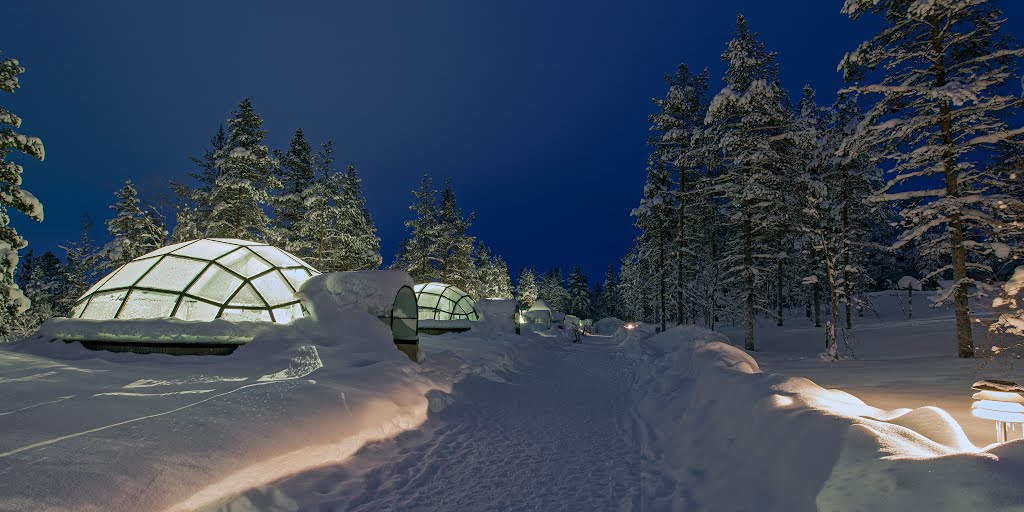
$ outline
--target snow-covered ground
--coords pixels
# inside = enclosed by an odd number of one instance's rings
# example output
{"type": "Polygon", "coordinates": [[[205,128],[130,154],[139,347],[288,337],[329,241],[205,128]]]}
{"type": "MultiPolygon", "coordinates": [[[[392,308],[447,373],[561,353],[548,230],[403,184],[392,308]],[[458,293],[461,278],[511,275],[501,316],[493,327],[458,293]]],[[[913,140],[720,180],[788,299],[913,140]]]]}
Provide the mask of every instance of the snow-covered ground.
{"type": "MultiPolygon", "coordinates": [[[[913,321],[902,318],[898,297],[883,294],[874,299],[878,311],[857,320],[854,336],[858,358],[831,364],[818,359],[822,332],[791,317],[786,327],[763,326],[757,333],[762,350],[752,356],[730,345],[726,335],[688,326],[655,335],[649,326],[589,337],[574,345],[559,329],[516,335],[485,323],[466,333],[422,336],[423,364],[412,364],[392,346],[388,331],[374,318],[356,309],[270,329],[229,357],[112,354],[38,341],[0,349],[0,510],[825,510],[1024,510],[1024,440],[995,445],[993,423],[969,417],[971,383],[984,375],[971,373],[977,363],[954,357],[949,313],[917,300],[913,321]]],[[[987,366],[984,374],[1021,379],[1019,369],[999,374],[1000,366],[987,366]]]]}

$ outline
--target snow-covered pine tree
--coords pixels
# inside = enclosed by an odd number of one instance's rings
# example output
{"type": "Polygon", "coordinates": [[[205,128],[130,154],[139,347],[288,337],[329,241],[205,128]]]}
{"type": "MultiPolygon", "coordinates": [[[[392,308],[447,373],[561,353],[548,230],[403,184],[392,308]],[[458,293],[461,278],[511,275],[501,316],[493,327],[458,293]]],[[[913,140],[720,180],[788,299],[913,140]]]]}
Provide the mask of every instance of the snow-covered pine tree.
{"type": "Polygon", "coordinates": [[[474,264],[478,281],[479,298],[497,297],[495,294],[497,290],[499,277],[495,268],[490,249],[481,240],[477,245],[474,260],[474,264]]]}
{"type": "Polygon", "coordinates": [[[270,219],[265,211],[269,201],[268,190],[282,187],[273,172],[278,165],[263,142],[266,132],[262,127],[262,119],[255,111],[249,98],[244,98],[237,109],[227,121],[228,131],[227,143],[214,156],[219,175],[209,195],[210,211],[206,236],[246,239],[265,241],[271,239],[270,219]]]}
{"type": "Polygon", "coordinates": [[[64,265],[56,255],[49,251],[38,257],[33,257],[31,249],[26,255],[19,270],[19,281],[25,294],[31,302],[31,307],[20,316],[21,327],[30,330],[34,329],[47,320],[56,316],[64,316],[68,312],[60,310],[61,299],[69,294],[70,290],[68,276],[64,265]]]}
{"type": "Polygon", "coordinates": [[[592,318],[593,314],[591,299],[591,294],[587,278],[579,264],[575,265],[570,273],[568,285],[568,304],[565,312],[583,319],[592,318]]]}
{"type": "Polygon", "coordinates": [[[288,150],[284,154],[277,153],[279,164],[276,168],[276,175],[281,187],[271,200],[275,213],[274,220],[275,236],[272,243],[288,251],[297,251],[302,244],[298,240],[300,236],[300,225],[305,215],[305,195],[312,185],[315,178],[314,167],[314,153],[301,128],[297,128],[290,142],[288,150]]]}
{"type": "Polygon", "coordinates": [[[112,239],[102,250],[104,268],[116,268],[140,256],[163,246],[167,235],[163,220],[151,209],[143,210],[136,190],[131,180],[127,180],[122,188],[115,192],[117,202],[109,207],[116,212],[115,217],[106,221],[107,230],[112,239]]]}
{"type": "MultiPolygon", "coordinates": [[[[39,222],[43,221],[43,206],[30,192],[21,189],[23,166],[8,159],[15,151],[40,160],[45,158],[44,146],[39,138],[26,136],[14,131],[21,127],[22,119],[0,104],[0,339],[7,339],[16,325],[17,317],[30,307],[30,302],[15,282],[14,276],[18,261],[18,251],[26,246],[27,242],[10,223],[9,209],[12,208],[39,222]]],[[[11,93],[20,88],[19,75],[25,71],[17,59],[3,57],[0,61],[0,91],[11,93]]]]}
{"type": "Polygon", "coordinates": [[[615,316],[626,321],[647,321],[648,308],[648,292],[649,284],[645,280],[645,275],[643,271],[643,261],[638,258],[635,249],[625,255],[621,262],[618,283],[618,292],[619,298],[617,311],[615,316]]]}
{"type": "Polygon", "coordinates": [[[187,173],[197,185],[193,186],[171,180],[170,187],[176,198],[177,202],[175,209],[175,226],[170,238],[170,243],[178,243],[202,238],[206,232],[212,206],[210,202],[210,195],[220,174],[220,170],[217,166],[216,155],[227,145],[227,136],[222,124],[210,142],[210,147],[203,150],[202,155],[189,157],[195,168],[187,173]]]}
{"type": "Polygon", "coordinates": [[[513,299],[513,289],[507,264],[501,256],[495,255],[493,259],[494,275],[492,283],[493,288],[491,297],[503,299],[513,299]]]}
{"type": "Polygon", "coordinates": [[[990,270],[981,260],[993,249],[989,243],[1000,222],[986,213],[998,208],[998,197],[986,183],[989,177],[981,163],[989,159],[997,143],[1019,143],[1024,128],[1007,126],[1023,102],[1021,97],[1010,90],[1022,73],[1019,64],[1023,51],[1000,32],[1005,19],[993,2],[985,0],[959,1],[847,0],[841,11],[854,19],[873,13],[884,19],[885,28],[844,57],[839,66],[847,81],[856,83],[849,89],[878,99],[867,117],[874,123],[866,129],[889,164],[886,184],[876,197],[901,202],[904,230],[896,245],[915,241],[942,264],[928,276],[951,275],[954,282],[938,300],[952,299],[956,313],[957,354],[968,359],[974,355],[968,288],[972,285],[982,286],[990,270]],[[869,84],[868,78],[877,74],[880,80],[869,84]],[[926,235],[938,232],[942,235],[929,239],[926,235]]]}
{"type": "Polygon", "coordinates": [[[361,181],[354,165],[350,164],[344,174],[340,175],[342,193],[337,205],[341,213],[341,231],[344,239],[340,245],[336,245],[336,249],[340,254],[340,260],[345,270],[376,270],[381,264],[380,240],[363,196],[361,181]]]}
{"type": "Polygon", "coordinates": [[[674,278],[676,266],[672,262],[676,245],[674,233],[678,206],[675,202],[678,196],[671,190],[671,179],[663,161],[655,161],[649,167],[647,180],[643,197],[639,206],[630,213],[637,219],[636,226],[641,232],[635,243],[636,256],[648,264],[636,268],[643,268],[651,273],[642,277],[638,282],[650,285],[649,291],[653,291],[654,319],[661,324],[662,331],[666,328],[670,311],[669,296],[676,285],[674,278]]]}
{"type": "Polygon", "coordinates": [[[516,298],[521,309],[529,309],[537,299],[539,291],[534,271],[527,267],[523,267],[519,273],[516,289],[516,298]]]}
{"type": "Polygon", "coordinates": [[[68,293],[58,299],[58,309],[61,315],[68,315],[75,303],[96,280],[100,261],[99,251],[91,235],[93,223],[87,215],[83,221],[82,233],[78,240],[60,246],[65,252],[67,261],[66,268],[68,283],[68,293]]]}
{"type": "Polygon", "coordinates": [[[687,264],[695,259],[694,239],[690,233],[688,210],[692,210],[692,174],[699,165],[701,153],[694,136],[703,128],[703,118],[707,110],[707,94],[709,74],[707,70],[695,75],[691,73],[685,64],[681,64],[674,75],[664,77],[669,88],[666,97],[653,100],[660,110],[650,117],[651,129],[656,134],[648,141],[652,149],[651,161],[660,163],[675,175],[675,243],[671,259],[674,263],[675,317],[678,322],[684,322],[687,317],[686,305],[695,299],[687,290],[693,280],[693,272],[696,267],[687,264]]]}
{"type": "Polygon", "coordinates": [[[773,275],[778,267],[777,259],[781,253],[779,228],[786,225],[786,201],[782,194],[790,142],[786,136],[791,119],[786,93],[779,83],[775,55],[765,50],[764,46],[749,29],[743,15],[737,18],[737,36],[730,42],[722,57],[728,65],[725,78],[726,86],[712,100],[705,118],[705,125],[717,124],[718,143],[726,164],[716,183],[715,192],[725,200],[739,228],[738,243],[724,249],[739,256],[740,263],[737,269],[742,287],[743,320],[745,327],[744,347],[748,350],[756,350],[754,339],[754,317],[757,306],[766,302],[766,298],[758,294],[764,288],[759,281],[765,276],[773,275]]]}
{"type": "Polygon", "coordinates": [[[463,217],[450,181],[446,181],[445,189],[441,193],[437,211],[437,239],[440,249],[440,264],[441,280],[462,289],[472,296],[479,297],[479,283],[472,257],[476,239],[467,234],[474,217],[473,213],[463,217]]]}
{"type": "Polygon", "coordinates": [[[550,269],[542,275],[538,288],[538,298],[544,301],[551,308],[556,311],[565,312],[569,304],[569,294],[566,288],[562,272],[560,268],[555,267],[550,269]]]}
{"type": "Polygon", "coordinates": [[[439,253],[437,210],[437,194],[430,176],[426,173],[421,179],[419,188],[413,191],[414,201],[410,208],[415,216],[404,223],[411,231],[410,236],[404,241],[392,267],[408,272],[415,282],[420,283],[440,280],[439,253]]]}
{"type": "Polygon", "coordinates": [[[616,316],[618,310],[619,294],[619,285],[613,264],[609,264],[605,274],[604,279],[601,285],[601,297],[599,301],[601,308],[596,315],[597,319],[616,316]]]}

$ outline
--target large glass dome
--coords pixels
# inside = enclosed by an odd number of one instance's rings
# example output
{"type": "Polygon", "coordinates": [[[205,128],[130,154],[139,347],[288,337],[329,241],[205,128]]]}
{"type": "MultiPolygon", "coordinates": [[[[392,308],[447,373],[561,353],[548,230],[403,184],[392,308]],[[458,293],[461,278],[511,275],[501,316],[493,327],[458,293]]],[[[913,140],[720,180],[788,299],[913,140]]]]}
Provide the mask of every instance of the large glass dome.
{"type": "Polygon", "coordinates": [[[184,320],[210,321],[219,318],[235,321],[271,321],[284,324],[305,314],[295,292],[303,282],[320,272],[293,255],[267,244],[235,239],[210,238],[170,245],[136,258],[115,270],[94,285],[77,301],[70,318],[95,319],[177,318],[184,320]]]}
{"type": "Polygon", "coordinates": [[[475,301],[465,292],[454,286],[441,283],[426,283],[416,285],[414,289],[417,301],[419,320],[478,320],[478,315],[475,308],[475,301]]]}

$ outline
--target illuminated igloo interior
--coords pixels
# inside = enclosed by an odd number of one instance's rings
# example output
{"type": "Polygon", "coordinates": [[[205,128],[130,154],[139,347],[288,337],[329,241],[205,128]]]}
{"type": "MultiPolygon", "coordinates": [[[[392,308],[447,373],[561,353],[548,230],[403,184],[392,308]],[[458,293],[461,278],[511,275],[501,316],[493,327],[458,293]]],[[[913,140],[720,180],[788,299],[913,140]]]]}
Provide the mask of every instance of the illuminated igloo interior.
{"type": "Polygon", "coordinates": [[[430,283],[418,284],[414,287],[418,308],[418,315],[420,320],[466,320],[477,321],[479,317],[475,307],[475,302],[467,293],[452,285],[432,282],[430,283]]]}
{"type": "Polygon", "coordinates": [[[286,323],[305,314],[295,293],[303,282],[320,272],[292,254],[267,244],[237,239],[208,238],[167,246],[139,257],[118,268],[91,287],[75,304],[70,318],[107,320],[112,319],[174,318],[183,320],[210,321],[218,318],[233,321],[264,321],[286,323]]]}

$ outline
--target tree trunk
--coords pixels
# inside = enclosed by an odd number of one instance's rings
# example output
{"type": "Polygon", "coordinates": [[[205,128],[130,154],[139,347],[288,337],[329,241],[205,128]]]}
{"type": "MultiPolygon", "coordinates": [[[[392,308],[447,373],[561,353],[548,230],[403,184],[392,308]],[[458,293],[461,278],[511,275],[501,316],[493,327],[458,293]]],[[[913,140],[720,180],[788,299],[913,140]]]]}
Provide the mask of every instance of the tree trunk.
{"type": "Polygon", "coordinates": [[[686,174],[684,168],[680,165],[679,172],[678,207],[677,229],[676,238],[676,252],[677,256],[676,267],[676,281],[677,289],[676,293],[677,307],[677,320],[680,324],[684,323],[684,316],[685,312],[683,286],[684,288],[684,268],[683,261],[685,226],[685,186],[686,174]]]}
{"type": "Polygon", "coordinates": [[[752,223],[748,212],[744,215],[743,226],[743,245],[745,292],[745,337],[744,346],[746,350],[751,351],[757,350],[754,343],[754,279],[752,245],[752,223]]]}
{"type": "Polygon", "coordinates": [[[843,294],[845,301],[845,315],[846,329],[852,329],[852,317],[851,304],[852,298],[851,285],[849,277],[850,257],[851,248],[849,243],[850,233],[849,210],[849,175],[847,166],[844,163],[841,167],[841,192],[842,203],[840,214],[841,214],[842,230],[843,234],[841,247],[843,259],[843,268],[841,274],[842,278],[843,294]]]}
{"type": "Polygon", "coordinates": [[[666,285],[665,244],[665,240],[664,218],[662,217],[661,225],[659,229],[658,252],[658,263],[659,285],[660,314],[661,333],[666,330],[667,303],[666,302],[666,285]]]}
{"type": "Polygon", "coordinates": [[[821,327],[821,312],[820,307],[821,301],[820,299],[821,287],[819,282],[815,282],[813,285],[813,301],[814,319],[814,323],[815,327],[821,327]]]}
{"type": "Polygon", "coordinates": [[[779,256],[777,263],[777,288],[776,292],[777,310],[777,326],[782,326],[783,324],[783,268],[783,258],[779,256]]]}
{"type": "MultiPolygon", "coordinates": [[[[968,300],[966,266],[966,249],[963,244],[964,232],[963,216],[956,210],[949,214],[949,228],[954,286],[956,287],[953,295],[955,308],[958,356],[962,358],[971,358],[975,356],[971,328],[971,318],[968,300]]],[[[959,172],[957,171],[954,151],[954,138],[952,130],[952,114],[949,100],[945,100],[940,103],[939,122],[942,142],[945,147],[942,159],[947,198],[959,198],[958,184],[959,172]]],[[[932,50],[934,54],[935,85],[937,89],[946,86],[944,55],[945,47],[939,26],[940,21],[936,15],[931,17],[932,50]]]]}

